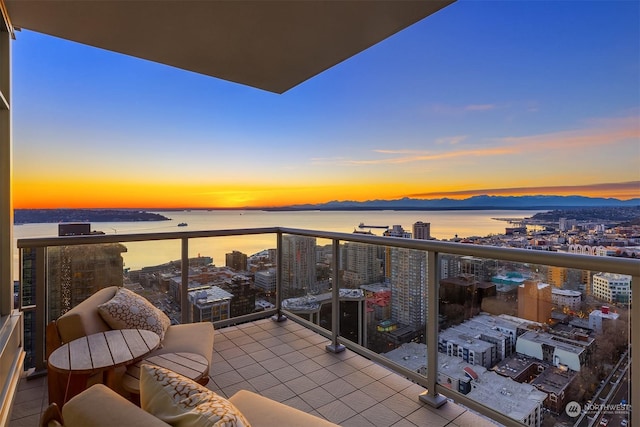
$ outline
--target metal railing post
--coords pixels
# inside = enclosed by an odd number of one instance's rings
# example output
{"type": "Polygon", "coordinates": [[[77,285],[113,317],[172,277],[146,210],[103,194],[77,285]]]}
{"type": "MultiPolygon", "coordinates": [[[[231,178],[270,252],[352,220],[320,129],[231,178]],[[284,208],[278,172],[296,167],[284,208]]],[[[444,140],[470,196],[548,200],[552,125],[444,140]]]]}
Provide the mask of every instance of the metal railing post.
{"type": "Polygon", "coordinates": [[[276,270],[276,307],[277,311],[276,315],[271,318],[277,322],[281,322],[287,320],[287,318],[282,312],[282,270],[283,258],[282,247],[283,237],[282,232],[278,231],[276,241],[276,263],[277,261],[276,270]]]}
{"type": "Polygon", "coordinates": [[[419,400],[433,407],[438,408],[448,401],[444,396],[438,394],[436,390],[437,378],[438,340],[438,329],[439,325],[438,318],[438,297],[439,276],[438,253],[434,251],[429,251],[427,257],[428,280],[426,288],[426,297],[427,319],[425,328],[427,349],[427,391],[419,395],[419,400]]]}
{"type": "Polygon", "coordinates": [[[180,289],[181,293],[181,316],[183,324],[191,323],[191,319],[189,307],[188,294],[188,285],[189,261],[188,238],[182,238],[181,253],[181,285],[180,289]]]}
{"type": "Polygon", "coordinates": [[[47,367],[46,365],[45,344],[46,337],[45,334],[46,326],[50,319],[48,319],[49,289],[46,277],[46,258],[47,248],[36,248],[36,274],[35,283],[36,301],[35,320],[36,330],[31,332],[35,337],[35,344],[34,348],[35,352],[35,371],[46,371],[47,367]]]}
{"type": "Polygon", "coordinates": [[[326,346],[326,350],[334,353],[338,353],[345,350],[345,346],[338,343],[338,337],[340,334],[340,321],[339,280],[338,261],[339,263],[339,239],[333,239],[332,252],[332,329],[332,343],[326,346]]]}
{"type": "MultiPolygon", "coordinates": [[[[640,350],[632,351],[631,342],[633,336],[632,332],[634,331],[637,338],[640,330],[640,313],[633,313],[633,307],[637,310],[640,306],[640,274],[632,275],[631,284],[631,290],[635,284],[636,290],[631,292],[631,303],[629,311],[630,315],[628,336],[629,342],[628,347],[631,354],[631,377],[628,381],[630,385],[630,398],[631,408],[635,407],[640,409],[640,350]]],[[[632,418],[632,412],[630,408],[628,412],[629,420],[629,425],[637,425],[632,418]]]]}

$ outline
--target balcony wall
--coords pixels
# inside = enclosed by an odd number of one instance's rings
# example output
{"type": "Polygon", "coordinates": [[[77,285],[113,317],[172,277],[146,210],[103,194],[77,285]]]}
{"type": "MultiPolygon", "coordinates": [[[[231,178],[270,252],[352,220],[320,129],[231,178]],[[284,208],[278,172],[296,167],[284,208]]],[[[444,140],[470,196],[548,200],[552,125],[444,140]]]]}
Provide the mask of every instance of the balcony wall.
{"type": "MultiPolygon", "coordinates": [[[[87,236],[20,240],[22,278],[20,299],[25,317],[25,343],[28,365],[39,371],[45,370],[43,326],[96,290],[96,286],[127,283],[127,274],[109,276],[111,270],[121,271],[120,253],[172,246],[168,254],[161,249],[148,266],[160,266],[173,259],[177,262],[163,268],[174,270],[173,281],[143,282],[138,290],[157,303],[178,323],[207,318],[219,326],[235,324],[262,317],[286,316],[332,340],[326,350],[340,353],[345,347],[387,367],[429,390],[420,400],[437,408],[450,398],[504,425],[542,425],[543,420],[566,421],[565,406],[573,400],[583,403],[602,397],[601,402],[612,402],[619,392],[633,403],[637,398],[628,366],[631,331],[638,330],[638,321],[631,313],[632,302],[618,296],[611,302],[593,294],[593,276],[603,272],[631,276],[631,284],[640,281],[640,262],[632,260],[441,242],[273,227],[274,228],[111,236],[87,236]],[[209,280],[201,269],[197,278],[188,266],[206,262],[206,248],[221,244],[233,254],[234,240],[248,237],[269,239],[270,259],[263,260],[275,271],[275,292],[262,282],[257,297],[273,304],[261,312],[246,314],[239,307],[256,297],[256,292],[243,292],[244,285],[254,290],[255,276],[229,282],[236,312],[208,303],[197,283],[209,280]],[[601,315],[590,321],[586,313],[598,307],[601,315]],[[531,404],[523,410],[522,398],[531,404]],[[108,281],[95,280],[110,276],[108,281]]],[[[569,417],[573,423],[589,422],[587,418],[569,417]]],[[[588,414],[599,420],[603,413],[594,411],[588,414]]]]}

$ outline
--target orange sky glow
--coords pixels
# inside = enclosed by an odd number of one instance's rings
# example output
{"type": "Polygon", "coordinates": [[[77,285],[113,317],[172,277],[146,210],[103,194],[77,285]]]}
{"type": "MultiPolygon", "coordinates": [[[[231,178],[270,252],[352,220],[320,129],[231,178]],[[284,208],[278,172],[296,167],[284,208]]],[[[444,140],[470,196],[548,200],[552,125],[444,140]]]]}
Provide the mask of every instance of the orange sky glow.
{"type": "Polygon", "coordinates": [[[453,198],[463,199],[475,196],[572,195],[626,200],[640,198],[640,54],[639,2],[484,2],[460,1],[313,77],[280,95],[24,30],[12,41],[13,208],[259,208],[346,201],[453,198]]]}
{"type": "Polygon", "coordinates": [[[458,191],[442,191],[434,190],[426,192],[399,194],[388,188],[386,195],[378,190],[375,197],[358,197],[354,188],[290,188],[284,187],[268,189],[231,188],[219,191],[212,191],[205,186],[191,185],[131,185],[107,183],[88,185],[76,183],[50,182],[37,184],[41,192],[37,198],[33,198],[27,188],[34,188],[28,183],[17,183],[13,206],[19,209],[74,208],[243,208],[276,207],[312,203],[323,203],[334,200],[345,200],[362,201],[378,199],[387,199],[391,200],[407,197],[415,199],[436,199],[440,198],[463,199],[478,195],[509,196],[540,195],[578,195],[590,197],[616,198],[622,200],[640,198],[640,181],[623,183],[570,186],[560,186],[483,189],[458,191]]]}

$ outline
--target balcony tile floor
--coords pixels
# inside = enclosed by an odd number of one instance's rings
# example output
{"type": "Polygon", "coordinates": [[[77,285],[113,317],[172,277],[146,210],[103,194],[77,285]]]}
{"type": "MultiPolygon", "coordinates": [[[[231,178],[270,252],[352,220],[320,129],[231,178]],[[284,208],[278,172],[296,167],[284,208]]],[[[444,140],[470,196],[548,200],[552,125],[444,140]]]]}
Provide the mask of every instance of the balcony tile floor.
{"type": "MultiPolygon", "coordinates": [[[[425,389],[349,350],[336,354],[325,351],[327,339],[291,320],[279,324],[265,319],[216,330],[211,380],[207,387],[227,397],[242,389],[247,389],[346,427],[373,426],[413,427],[496,426],[493,422],[477,415],[450,401],[437,410],[420,402],[417,397],[425,389]]],[[[21,381],[12,412],[10,427],[37,426],[40,414],[48,405],[46,377],[21,381]]]]}

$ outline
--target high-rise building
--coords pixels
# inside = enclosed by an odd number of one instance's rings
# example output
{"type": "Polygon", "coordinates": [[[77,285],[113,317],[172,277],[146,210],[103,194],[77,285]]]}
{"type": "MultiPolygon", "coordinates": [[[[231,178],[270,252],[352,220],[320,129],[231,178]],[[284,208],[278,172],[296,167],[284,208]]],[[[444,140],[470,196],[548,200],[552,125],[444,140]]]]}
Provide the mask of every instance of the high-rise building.
{"type": "Polygon", "coordinates": [[[289,235],[284,235],[282,241],[282,286],[283,298],[289,298],[302,296],[316,291],[316,239],[312,237],[289,235]]]}
{"type": "Polygon", "coordinates": [[[563,267],[549,266],[547,272],[547,282],[551,285],[556,288],[562,288],[567,281],[567,269],[563,267]]]}
{"type": "Polygon", "coordinates": [[[427,240],[431,240],[430,229],[430,223],[426,223],[421,221],[419,221],[413,224],[413,235],[415,239],[427,240]]]}
{"type": "Polygon", "coordinates": [[[106,287],[123,285],[123,269],[124,263],[122,253],[128,251],[124,245],[117,243],[104,244],[49,247],[47,253],[47,270],[49,289],[49,319],[55,319],[99,290],[106,287]]]}
{"type": "MultiPolygon", "coordinates": [[[[404,230],[401,225],[393,225],[391,229],[388,229],[383,232],[383,236],[387,237],[410,238],[412,237],[411,233],[404,230]]],[[[390,257],[391,251],[387,247],[385,251],[384,273],[386,278],[389,279],[391,276],[391,266],[392,262],[390,257]]]]}
{"type": "Polygon", "coordinates": [[[541,323],[547,323],[550,317],[553,305],[552,300],[552,287],[546,283],[540,283],[534,280],[526,280],[518,289],[518,317],[529,320],[541,323]]]}
{"type": "Polygon", "coordinates": [[[230,317],[236,317],[249,314],[255,311],[255,297],[257,292],[251,281],[248,277],[240,275],[236,275],[224,282],[220,287],[233,295],[230,301],[230,317]]]}
{"type": "Polygon", "coordinates": [[[348,242],[342,246],[341,251],[343,274],[341,287],[350,288],[357,288],[362,285],[376,283],[382,279],[382,270],[381,261],[378,257],[378,247],[375,245],[353,242],[348,242]]]}
{"type": "Polygon", "coordinates": [[[389,248],[390,258],[390,276],[392,320],[402,325],[408,326],[415,330],[423,328],[426,320],[426,314],[427,264],[427,255],[425,251],[401,248],[389,248]]]}
{"type": "Polygon", "coordinates": [[[454,278],[460,275],[460,257],[452,255],[445,254],[441,254],[439,258],[440,264],[440,279],[454,278]]]}
{"type": "Polygon", "coordinates": [[[235,250],[230,253],[225,253],[225,265],[236,271],[247,271],[247,255],[241,252],[235,250]]]}
{"type": "MultiPolygon", "coordinates": [[[[385,277],[390,285],[391,293],[391,320],[402,326],[407,326],[415,331],[423,328],[426,321],[427,258],[427,252],[419,250],[400,248],[388,247],[385,256],[385,277]]],[[[412,238],[412,233],[404,230],[401,225],[393,225],[391,229],[386,230],[383,235],[388,237],[407,238],[412,238]]]]}
{"type": "Polygon", "coordinates": [[[479,282],[491,281],[491,280],[498,268],[498,264],[496,260],[485,259],[467,256],[459,257],[460,263],[460,269],[459,274],[462,274],[466,276],[472,276],[474,281],[479,282]]]}
{"type": "Polygon", "coordinates": [[[559,226],[558,230],[562,232],[571,230],[573,227],[577,225],[577,220],[573,219],[568,219],[564,217],[559,219],[559,226]]]}

